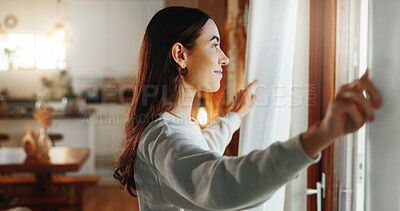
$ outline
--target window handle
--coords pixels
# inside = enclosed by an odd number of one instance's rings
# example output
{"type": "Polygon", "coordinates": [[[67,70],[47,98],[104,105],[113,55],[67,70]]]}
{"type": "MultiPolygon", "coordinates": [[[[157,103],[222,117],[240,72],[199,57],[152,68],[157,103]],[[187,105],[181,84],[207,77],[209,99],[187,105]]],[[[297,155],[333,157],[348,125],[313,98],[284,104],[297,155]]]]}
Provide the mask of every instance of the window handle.
{"type": "Polygon", "coordinates": [[[307,189],[307,195],[312,195],[316,194],[317,196],[317,211],[322,211],[321,207],[322,201],[325,197],[325,188],[326,190],[325,183],[325,173],[322,173],[321,182],[316,182],[316,189],[307,189]]]}

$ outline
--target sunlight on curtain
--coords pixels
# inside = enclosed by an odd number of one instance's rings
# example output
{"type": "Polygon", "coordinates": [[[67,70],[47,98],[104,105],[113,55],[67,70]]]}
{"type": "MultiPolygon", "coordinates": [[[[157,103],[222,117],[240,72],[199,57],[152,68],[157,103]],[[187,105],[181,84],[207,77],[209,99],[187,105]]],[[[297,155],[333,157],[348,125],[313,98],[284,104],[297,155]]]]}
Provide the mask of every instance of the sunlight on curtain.
{"type": "MultiPolygon", "coordinates": [[[[293,88],[292,84],[295,46],[296,24],[297,18],[298,4],[298,0],[284,0],[280,1],[268,0],[250,0],[249,24],[247,42],[247,54],[245,80],[245,85],[258,78],[258,83],[254,89],[257,99],[255,106],[243,121],[240,134],[239,155],[243,155],[257,149],[265,149],[274,142],[287,140],[290,136],[292,95],[293,88]]],[[[255,208],[249,210],[266,211],[278,211],[284,209],[285,191],[285,187],[281,187],[267,203],[255,208]]]]}
{"type": "MultiPolygon", "coordinates": [[[[293,72],[292,103],[291,127],[290,136],[294,136],[306,131],[308,127],[308,113],[309,75],[309,32],[310,0],[298,0],[298,8],[295,45],[294,62],[293,72]]],[[[307,169],[304,169],[299,173],[299,177],[286,184],[285,203],[284,211],[307,211],[307,198],[306,194],[307,188],[307,169]]]]}

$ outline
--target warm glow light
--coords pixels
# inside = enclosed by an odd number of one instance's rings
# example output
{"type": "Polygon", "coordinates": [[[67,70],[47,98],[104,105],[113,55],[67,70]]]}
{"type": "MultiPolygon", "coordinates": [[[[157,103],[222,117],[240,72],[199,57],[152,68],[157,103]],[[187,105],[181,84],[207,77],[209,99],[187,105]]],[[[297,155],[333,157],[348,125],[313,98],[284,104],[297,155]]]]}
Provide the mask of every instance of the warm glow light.
{"type": "Polygon", "coordinates": [[[65,31],[62,29],[60,29],[56,31],[53,36],[55,40],[61,42],[65,42],[65,31]]]}
{"type": "Polygon", "coordinates": [[[35,69],[33,68],[42,69],[66,69],[66,45],[64,40],[66,39],[66,32],[62,30],[58,30],[52,37],[30,34],[10,34],[6,35],[7,39],[0,39],[0,71],[5,71],[9,69],[35,69]],[[3,53],[5,48],[15,52],[10,58],[3,53]],[[10,68],[11,64],[12,61],[12,68],[10,68]]]}
{"type": "Polygon", "coordinates": [[[63,23],[56,23],[52,28],[47,34],[47,36],[52,38],[56,41],[59,42],[63,42],[66,44],[72,44],[73,42],[73,40],[70,34],[66,28],[63,23]]]}
{"type": "Polygon", "coordinates": [[[34,41],[35,38],[33,34],[27,34],[17,33],[15,34],[8,34],[6,40],[0,40],[0,55],[2,58],[0,61],[0,68],[3,70],[8,70],[11,61],[13,64],[13,70],[32,68],[35,66],[34,55],[35,55],[34,48],[35,50],[34,41]],[[6,55],[3,54],[5,48],[16,52],[10,58],[6,55]]]}
{"type": "Polygon", "coordinates": [[[54,34],[53,39],[49,39],[45,36],[37,36],[36,43],[36,67],[39,69],[51,69],[56,68],[61,69],[65,68],[66,49],[65,45],[63,41],[56,41],[56,38],[55,38],[57,34],[54,34]]]}
{"type": "Polygon", "coordinates": [[[7,35],[7,33],[2,27],[0,23],[0,25],[0,35],[7,35]]]}
{"type": "Polygon", "coordinates": [[[208,120],[208,115],[206,110],[205,107],[200,107],[197,115],[197,120],[198,120],[200,125],[202,125],[202,126],[207,124],[208,120]]]}

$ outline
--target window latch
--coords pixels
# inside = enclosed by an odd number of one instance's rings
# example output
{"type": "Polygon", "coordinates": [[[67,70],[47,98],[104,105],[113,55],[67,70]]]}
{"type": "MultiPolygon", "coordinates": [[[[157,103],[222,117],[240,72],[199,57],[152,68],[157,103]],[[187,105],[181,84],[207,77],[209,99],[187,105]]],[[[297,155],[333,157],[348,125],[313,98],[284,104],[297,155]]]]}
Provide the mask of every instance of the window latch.
{"type": "Polygon", "coordinates": [[[321,207],[322,201],[325,197],[326,182],[325,177],[325,173],[322,173],[321,182],[316,182],[316,189],[307,189],[307,195],[312,195],[316,194],[317,196],[317,211],[322,211],[321,207]]]}

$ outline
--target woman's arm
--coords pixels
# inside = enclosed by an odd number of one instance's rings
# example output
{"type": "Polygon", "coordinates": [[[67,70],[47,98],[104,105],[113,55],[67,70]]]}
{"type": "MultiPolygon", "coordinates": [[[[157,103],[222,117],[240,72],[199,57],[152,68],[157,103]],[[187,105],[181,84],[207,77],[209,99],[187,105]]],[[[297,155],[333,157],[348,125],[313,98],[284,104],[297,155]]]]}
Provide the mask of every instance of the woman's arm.
{"type": "Polygon", "coordinates": [[[230,142],[232,138],[233,133],[240,127],[240,116],[236,113],[230,112],[224,117],[220,117],[213,121],[210,126],[202,130],[201,132],[208,145],[212,151],[217,152],[221,155],[224,153],[226,147],[230,142]]]}
{"type": "Polygon", "coordinates": [[[241,121],[244,116],[249,112],[254,105],[256,99],[255,95],[251,93],[254,86],[257,82],[255,79],[245,90],[240,90],[234,97],[233,105],[234,105],[232,110],[224,117],[216,119],[208,128],[202,130],[203,137],[204,137],[209,145],[211,150],[217,152],[221,154],[225,151],[226,146],[228,145],[231,140],[233,134],[240,126],[241,121]]]}
{"type": "MultiPolygon", "coordinates": [[[[324,119],[310,127],[307,132],[301,135],[301,143],[306,154],[312,157],[316,157],[319,153],[333,142],[335,138],[356,131],[364,125],[368,121],[374,121],[373,109],[381,107],[381,96],[378,90],[373,83],[368,79],[368,70],[360,79],[341,87],[335,98],[330,102],[324,119]],[[363,95],[363,91],[366,91],[369,97],[368,99],[363,95]]],[[[256,97],[251,91],[257,81],[255,79],[245,90],[241,90],[234,96],[234,108],[231,110],[238,113],[241,119],[249,112],[254,105],[256,97]]]]}
{"type": "MultiPolygon", "coordinates": [[[[152,151],[144,150],[146,156],[157,172],[160,190],[166,203],[170,203],[185,209],[194,210],[238,210],[252,207],[264,202],[273,195],[273,193],[297,175],[298,171],[316,161],[309,158],[305,153],[300,143],[298,136],[282,143],[277,142],[264,150],[257,150],[252,152],[245,156],[239,157],[229,157],[221,156],[216,153],[200,148],[191,142],[190,137],[171,132],[171,134],[159,134],[155,133],[156,140],[152,141],[152,151]]],[[[167,128],[162,131],[170,131],[167,128]]]]}

